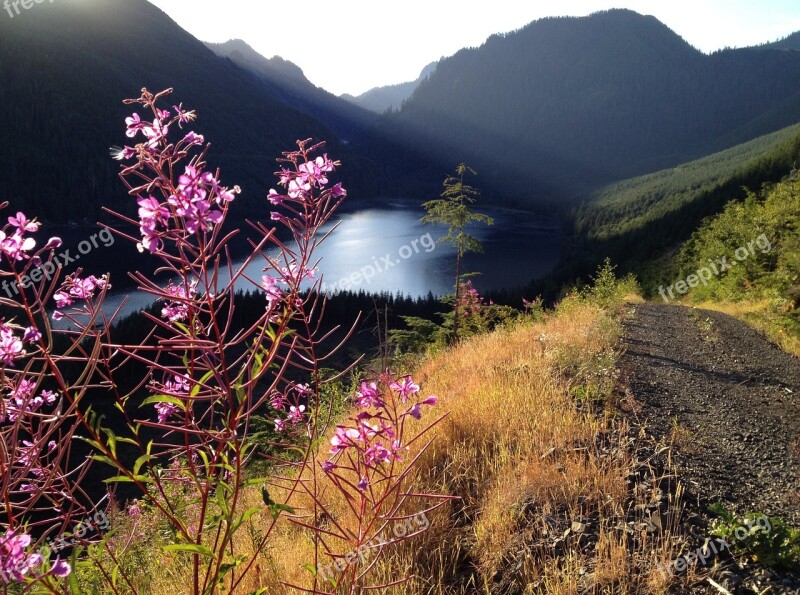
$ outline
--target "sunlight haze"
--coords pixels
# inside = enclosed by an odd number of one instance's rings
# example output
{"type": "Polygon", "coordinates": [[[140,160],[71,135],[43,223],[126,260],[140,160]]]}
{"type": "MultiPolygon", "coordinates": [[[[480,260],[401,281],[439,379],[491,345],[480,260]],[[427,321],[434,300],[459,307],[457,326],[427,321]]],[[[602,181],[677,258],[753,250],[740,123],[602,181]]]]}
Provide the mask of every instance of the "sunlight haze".
{"type": "Polygon", "coordinates": [[[536,19],[548,16],[580,16],[611,8],[626,8],[656,17],[698,49],[708,53],[726,47],[742,47],[775,40],[800,29],[800,3],[788,0],[776,0],[756,3],[744,0],[695,2],[680,0],[671,2],[590,0],[559,2],[525,2],[502,0],[491,2],[422,1],[414,0],[394,4],[349,0],[335,3],[312,1],[290,8],[287,4],[233,0],[223,3],[206,0],[151,0],[154,4],[166,12],[181,26],[202,41],[221,42],[240,37],[265,57],[278,55],[300,66],[310,81],[336,94],[349,93],[356,95],[373,87],[414,80],[426,65],[463,48],[482,44],[489,35],[517,29],[536,19]]]}

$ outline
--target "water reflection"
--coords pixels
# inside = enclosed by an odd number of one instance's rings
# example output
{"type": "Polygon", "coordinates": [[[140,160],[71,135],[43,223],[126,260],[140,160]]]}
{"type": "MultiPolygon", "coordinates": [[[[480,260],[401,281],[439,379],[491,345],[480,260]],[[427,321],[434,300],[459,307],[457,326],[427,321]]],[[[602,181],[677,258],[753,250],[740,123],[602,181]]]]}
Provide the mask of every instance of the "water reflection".
{"type": "MultiPolygon", "coordinates": [[[[434,241],[446,234],[446,228],[420,224],[421,211],[403,209],[371,209],[339,216],[336,228],[318,249],[319,269],[327,289],[363,290],[367,292],[399,292],[414,296],[427,294],[444,295],[453,291],[455,250],[451,244],[434,241]]],[[[474,282],[480,290],[526,285],[531,279],[544,275],[554,267],[559,256],[560,238],[558,221],[513,211],[487,212],[496,220],[493,227],[480,226],[470,231],[484,244],[484,254],[467,255],[462,270],[482,273],[474,282]]],[[[134,291],[129,295],[124,309],[127,313],[152,304],[151,296],[134,291]]],[[[253,262],[245,271],[249,277],[260,281],[264,261],[253,262]]],[[[120,293],[108,295],[107,306],[113,310],[127,294],[120,293]]],[[[245,280],[236,284],[241,289],[253,288],[245,280]]]]}

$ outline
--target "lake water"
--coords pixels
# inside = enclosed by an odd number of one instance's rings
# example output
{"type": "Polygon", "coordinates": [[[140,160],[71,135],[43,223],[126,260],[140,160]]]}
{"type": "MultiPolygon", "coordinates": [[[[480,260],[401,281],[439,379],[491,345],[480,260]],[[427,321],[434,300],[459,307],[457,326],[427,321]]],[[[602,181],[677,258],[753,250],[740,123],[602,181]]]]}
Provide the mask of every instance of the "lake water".
{"type": "MultiPolygon", "coordinates": [[[[435,241],[447,232],[444,227],[423,224],[418,221],[424,212],[402,208],[403,203],[395,203],[396,208],[373,209],[344,214],[337,218],[338,225],[316,252],[326,290],[346,289],[370,292],[400,292],[410,296],[426,295],[429,291],[438,296],[453,292],[455,251],[451,244],[435,241]]],[[[552,270],[559,257],[561,235],[558,221],[522,212],[504,210],[486,212],[495,219],[494,226],[478,226],[471,232],[483,242],[484,254],[468,254],[461,272],[481,272],[472,282],[480,291],[525,285],[534,278],[540,277],[552,270]]],[[[129,312],[145,307],[153,301],[149,296],[134,291],[130,295],[120,292],[108,294],[106,305],[112,311],[128,295],[124,311],[129,312]]],[[[264,262],[250,264],[247,273],[252,279],[260,280],[264,262]]],[[[241,288],[249,288],[250,284],[243,281],[241,288]]]]}

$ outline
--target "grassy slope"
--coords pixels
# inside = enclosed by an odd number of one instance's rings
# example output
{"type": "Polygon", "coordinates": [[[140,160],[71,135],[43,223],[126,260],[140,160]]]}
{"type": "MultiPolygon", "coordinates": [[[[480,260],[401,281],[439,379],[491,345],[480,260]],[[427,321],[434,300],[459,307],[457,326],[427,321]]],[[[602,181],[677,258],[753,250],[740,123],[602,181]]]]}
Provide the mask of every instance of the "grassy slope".
{"type": "MultiPolygon", "coordinates": [[[[598,415],[591,403],[611,399],[616,385],[615,360],[620,327],[616,313],[623,298],[635,299],[624,284],[621,290],[565,299],[556,312],[534,320],[529,318],[489,334],[474,337],[458,346],[425,358],[413,373],[426,393],[440,396],[437,412],[450,414],[435,430],[434,444],[424,453],[406,489],[414,493],[442,493],[460,498],[429,514],[430,529],[408,541],[387,546],[371,572],[370,585],[412,576],[409,582],[380,590],[392,594],[493,592],[501,586],[537,584],[549,593],[575,593],[582,568],[592,576],[599,591],[623,586],[629,592],[662,593],[667,579],[653,570],[654,565],[673,559],[679,545],[657,536],[631,540],[615,531],[638,500],[627,487],[626,478],[632,466],[630,450],[618,440],[624,435],[624,422],[609,414],[598,415]],[[598,546],[593,550],[582,547],[579,533],[563,541],[564,551],[553,547],[552,540],[579,518],[592,519],[600,525],[598,546]],[[607,311],[597,306],[613,301],[615,306],[607,311]]],[[[314,562],[314,545],[309,531],[282,519],[265,553],[259,554],[258,571],[248,575],[241,594],[267,586],[269,594],[296,592],[281,585],[280,580],[310,587],[311,575],[302,565],[314,562]]],[[[147,573],[148,593],[174,595],[177,586],[187,584],[188,566],[159,557],[146,524],[158,522],[122,518],[116,520],[120,532],[113,541],[132,555],[151,561],[138,571],[147,573]]],[[[357,523],[344,498],[324,486],[327,477],[319,472],[323,495],[337,523],[354,529],[357,523]]],[[[246,534],[259,530],[256,516],[236,542],[237,554],[254,554],[246,534]]],[[[301,512],[311,509],[311,501],[298,496],[290,503],[301,512]]],[[[261,495],[254,489],[242,507],[257,505],[261,495]]],[[[328,542],[333,551],[348,552],[348,545],[328,542]]],[[[418,502],[406,513],[417,512],[423,506],[418,502]]]]}

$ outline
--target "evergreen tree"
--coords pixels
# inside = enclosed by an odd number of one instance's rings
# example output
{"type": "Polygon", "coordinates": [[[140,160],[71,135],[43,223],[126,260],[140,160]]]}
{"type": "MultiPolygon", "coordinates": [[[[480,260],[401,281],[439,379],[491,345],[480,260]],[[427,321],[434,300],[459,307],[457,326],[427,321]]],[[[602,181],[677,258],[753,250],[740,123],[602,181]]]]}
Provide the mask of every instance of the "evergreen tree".
{"type": "Polygon", "coordinates": [[[479,240],[465,230],[470,223],[477,222],[492,225],[494,221],[491,217],[472,211],[469,206],[475,203],[480,194],[476,188],[465,183],[464,179],[466,174],[477,175],[476,171],[462,163],[457,166],[455,174],[446,177],[443,183],[444,189],[440,197],[422,204],[428,213],[420,220],[425,223],[444,224],[448,226],[448,234],[438,240],[452,243],[456,248],[455,292],[453,335],[453,343],[458,340],[458,324],[459,294],[461,283],[461,262],[464,255],[469,252],[483,252],[483,247],[479,240]]]}

